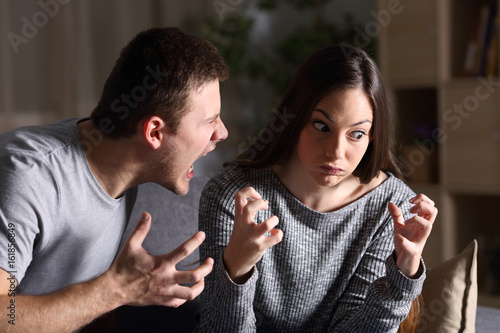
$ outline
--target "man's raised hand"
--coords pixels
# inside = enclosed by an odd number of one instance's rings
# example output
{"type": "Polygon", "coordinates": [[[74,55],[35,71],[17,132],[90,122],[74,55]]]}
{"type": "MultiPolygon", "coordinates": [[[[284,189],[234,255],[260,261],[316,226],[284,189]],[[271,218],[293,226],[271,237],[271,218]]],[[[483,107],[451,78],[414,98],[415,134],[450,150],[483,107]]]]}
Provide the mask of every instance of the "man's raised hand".
{"type": "Polygon", "coordinates": [[[111,275],[115,281],[121,305],[160,305],[178,307],[188,300],[192,300],[204,290],[204,279],[213,269],[213,258],[207,258],[203,264],[195,269],[187,271],[180,271],[176,270],[176,264],[191,254],[204,240],[206,235],[202,232],[198,232],[190,239],[173,251],[165,255],[153,256],[141,246],[151,227],[151,215],[144,212],[136,228],[123,247],[115,261],[106,273],[111,275]]]}

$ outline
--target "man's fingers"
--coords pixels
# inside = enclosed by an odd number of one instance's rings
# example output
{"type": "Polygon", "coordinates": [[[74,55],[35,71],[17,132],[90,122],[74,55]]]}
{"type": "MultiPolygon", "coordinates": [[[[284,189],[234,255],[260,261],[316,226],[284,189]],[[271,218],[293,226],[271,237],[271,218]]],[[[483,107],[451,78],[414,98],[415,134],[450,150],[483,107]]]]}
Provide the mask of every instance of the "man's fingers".
{"type": "Polygon", "coordinates": [[[149,232],[151,225],[151,217],[149,213],[145,212],[143,212],[139,221],[135,229],[131,235],[128,241],[130,246],[133,248],[141,248],[144,241],[146,237],[149,232]]]}
{"type": "Polygon", "coordinates": [[[195,269],[188,271],[178,271],[175,275],[174,283],[181,285],[191,285],[197,283],[205,278],[212,271],[213,265],[213,260],[207,260],[201,266],[195,269]]]}
{"type": "Polygon", "coordinates": [[[192,300],[199,296],[204,289],[205,285],[204,278],[196,283],[191,286],[185,286],[177,285],[168,287],[163,290],[159,290],[157,294],[158,297],[165,297],[165,301],[164,305],[171,306],[176,306],[177,300],[181,301],[178,303],[183,304],[187,300],[192,300]]]}
{"type": "Polygon", "coordinates": [[[186,301],[186,299],[181,299],[175,298],[173,299],[169,297],[168,300],[169,301],[164,302],[162,305],[175,308],[179,307],[185,303],[186,301]]]}
{"type": "Polygon", "coordinates": [[[212,258],[207,258],[204,263],[195,269],[187,271],[179,271],[176,273],[175,282],[178,284],[187,284],[196,283],[201,280],[202,280],[212,271],[214,262],[212,258]]]}
{"type": "Polygon", "coordinates": [[[393,219],[395,223],[402,225],[406,224],[400,208],[395,205],[393,202],[389,203],[388,208],[389,212],[393,219]]]}
{"type": "Polygon", "coordinates": [[[188,256],[197,248],[202,244],[206,236],[203,231],[199,231],[192,237],[174,250],[166,255],[160,256],[160,260],[168,260],[174,263],[178,263],[179,262],[188,256]]]}

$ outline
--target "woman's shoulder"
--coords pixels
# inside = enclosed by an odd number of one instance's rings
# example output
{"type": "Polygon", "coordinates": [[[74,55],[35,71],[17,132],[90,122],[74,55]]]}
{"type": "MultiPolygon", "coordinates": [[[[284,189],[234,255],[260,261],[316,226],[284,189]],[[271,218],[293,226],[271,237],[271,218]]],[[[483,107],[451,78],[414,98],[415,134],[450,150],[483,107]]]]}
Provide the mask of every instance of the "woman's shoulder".
{"type": "Polygon", "coordinates": [[[390,197],[394,200],[406,200],[416,195],[415,194],[414,191],[401,179],[397,177],[392,173],[386,172],[385,174],[387,175],[386,179],[373,191],[377,196],[390,197]]]}
{"type": "Polygon", "coordinates": [[[238,190],[248,186],[252,186],[251,180],[256,172],[258,172],[258,169],[249,168],[236,165],[229,164],[220,169],[207,183],[204,188],[203,192],[212,195],[219,195],[230,192],[235,192],[238,190]]]}
{"type": "Polygon", "coordinates": [[[387,177],[386,181],[388,181],[388,187],[395,190],[400,190],[406,192],[413,192],[411,188],[401,179],[397,177],[393,174],[392,173],[386,172],[387,177]]]}

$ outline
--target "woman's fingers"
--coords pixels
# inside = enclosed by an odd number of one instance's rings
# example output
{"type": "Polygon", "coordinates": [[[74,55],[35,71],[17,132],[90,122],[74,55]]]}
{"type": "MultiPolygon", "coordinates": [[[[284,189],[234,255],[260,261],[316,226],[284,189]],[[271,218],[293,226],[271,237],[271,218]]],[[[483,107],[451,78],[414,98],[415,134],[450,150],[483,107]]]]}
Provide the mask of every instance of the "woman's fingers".
{"type": "Polygon", "coordinates": [[[247,187],[237,192],[235,196],[235,203],[236,209],[235,220],[251,224],[255,223],[254,219],[256,214],[258,210],[264,210],[268,209],[268,201],[262,199],[258,193],[252,187],[247,187]]]}
{"type": "Polygon", "coordinates": [[[433,223],[430,221],[422,217],[419,216],[415,216],[405,221],[405,226],[417,230],[427,238],[430,233],[432,229],[433,223]]]}
{"type": "Polygon", "coordinates": [[[273,216],[256,226],[256,230],[257,229],[259,234],[264,234],[268,232],[274,228],[279,224],[279,220],[277,216],[273,216]]]}
{"type": "Polygon", "coordinates": [[[254,200],[261,199],[261,198],[260,194],[253,188],[251,187],[247,187],[242,189],[235,194],[235,200],[236,212],[238,213],[242,213],[242,209],[246,206],[249,200],[254,200]]]}
{"type": "Polygon", "coordinates": [[[415,214],[424,218],[432,223],[433,223],[436,217],[437,217],[438,211],[436,207],[434,202],[426,196],[421,193],[414,198],[409,201],[415,205],[410,208],[410,213],[415,214]]]}
{"type": "Polygon", "coordinates": [[[426,202],[432,205],[433,206],[435,206],[435,203],[430,198],[425,195],[421,193],[411,199],[410,200],[411,203],[414,204],[421,202],[426,202]]]}
{"type": "Polygon", "coordinates": [[[400,208],[395,205],[394,203],[390,202],[388,206],[388,209],[391,216],[396,224],[403,225],[405,224],[405,221],[400,208]]]}
{"type": "Polygon", "coordinates": [[[267,247],[271,247],[279,243],[280,243],[283,238],[283,234],[282,230],[278,229],[273,229],[269,231],[270,235],[270,236],[267,237],[265,241],[267,247]]]}

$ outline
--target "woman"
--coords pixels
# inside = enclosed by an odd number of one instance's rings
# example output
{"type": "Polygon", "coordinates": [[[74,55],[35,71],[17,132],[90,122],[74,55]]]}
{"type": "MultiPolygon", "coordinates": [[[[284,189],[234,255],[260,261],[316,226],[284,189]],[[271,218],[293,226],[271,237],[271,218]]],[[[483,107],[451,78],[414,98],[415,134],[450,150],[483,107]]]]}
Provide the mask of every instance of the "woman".
{"type": "Polygon", "coordinates": [[[278,109],[281,115],[272,119],[261,138],[235,162],[230,163],[208,183],[203,192],[200,204],[200,230],[206,231],[207,237],[200,250],[202,260],[209,256],[215,258],[214,272],[207,277],[205,291],[202,296],[201,331],[236,332],[395,332],[408,314],[412,301],[420,294],[426,271],[420,256],[437,214],[434,203],[423,194],[417,196],[400,180],[401,173],[394,155],[395,138],[394,133],[395,123],[380,73],[372,59],[363,51],[347,45],[339,45],[319,51],[306,60],[293,79],[278,109]]]}

